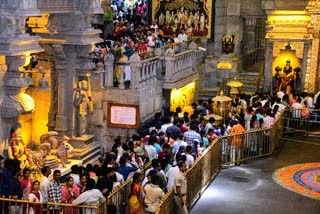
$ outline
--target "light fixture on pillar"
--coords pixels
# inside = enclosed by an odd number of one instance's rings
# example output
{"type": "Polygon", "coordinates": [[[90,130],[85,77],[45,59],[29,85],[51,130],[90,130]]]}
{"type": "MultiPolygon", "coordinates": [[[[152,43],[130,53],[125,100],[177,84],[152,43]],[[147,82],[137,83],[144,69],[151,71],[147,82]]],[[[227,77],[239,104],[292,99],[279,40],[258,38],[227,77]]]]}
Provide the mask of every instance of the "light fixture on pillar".
{"type": "Polygon", "coordinates": [[[49,86],[49,82],[47,78],[45,77],[45,73],[47,72],[45,72],[43,67],[41,65],[38,70],[38,72],[42,74],[42,76],[38,81],[38,89],[41,90],[46,90],[50,89],[49,86]]]}

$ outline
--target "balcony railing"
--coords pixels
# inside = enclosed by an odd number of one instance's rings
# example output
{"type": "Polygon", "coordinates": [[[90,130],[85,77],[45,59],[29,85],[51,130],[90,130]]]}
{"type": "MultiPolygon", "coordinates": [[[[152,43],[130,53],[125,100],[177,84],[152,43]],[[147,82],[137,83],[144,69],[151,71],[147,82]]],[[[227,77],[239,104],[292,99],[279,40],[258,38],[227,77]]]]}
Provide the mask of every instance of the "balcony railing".
{"type": "Polygon", "coordinates": [[[17,214],[24,213],[28,214],[34,212],[30,212],[30,207],[34,208],[31,210],[38,209],[43,213],[52,214],[58,214],[67,212],[68,213],[79,213],[90,214],[106,214],[107,212],[107,205],[106,201],[102,201],[99,205],[95,206],[89,206],[83,205],[73,206],[72,204],[60,203],[47,202],[47,203],[34,202],[26,200],[20,200],[5,198],[0,198],[0,213],[17,214]]]}
{"type": "Polygon", "coordinates": [[[104,71],[102,74],[102,86],[109,88],[117,87],[120,89],[136,89],[141,88],[147,85],[153,85],[157,80],[162,80],[166,83],[172,83],[177,82],[182,79],[197,73],[196,66],[197,62],[205,57],[205,51],[197,49],[197,44],[192,40],[188,46],[185,46],[189,43],[181,43],[173,47],[168,46],[156,49],[152,51],[144,53],[136,53],[130,57],[129,61],[125,62],[115,62],[114,56],[110,53],[107,54],[104,59],[104,71]],[[124,77],[128,71],[131,75],[129,87],[125,81],[129,79],[124,77]],[[176,52],[175,47],[181,51],[176,52]],[[115,81],[115,76],[118,79],[115,81]],[[189,50],[187,50],[189,46],[189,50]]]}

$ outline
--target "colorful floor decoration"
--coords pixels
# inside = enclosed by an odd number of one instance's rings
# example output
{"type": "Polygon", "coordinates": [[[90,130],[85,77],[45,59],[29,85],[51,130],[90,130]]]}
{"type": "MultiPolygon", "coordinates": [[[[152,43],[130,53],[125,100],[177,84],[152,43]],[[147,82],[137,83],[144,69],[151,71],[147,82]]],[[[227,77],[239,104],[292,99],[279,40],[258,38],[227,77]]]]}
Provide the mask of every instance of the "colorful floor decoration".
{"type": "Polygon", "coordinates": [[[308,163],[302,164],[293,165],[276,170],[273,174],[273,180],[275,181],[283,187],[290,190],[308,197],[320,200],[320,163],[308,163]]]}

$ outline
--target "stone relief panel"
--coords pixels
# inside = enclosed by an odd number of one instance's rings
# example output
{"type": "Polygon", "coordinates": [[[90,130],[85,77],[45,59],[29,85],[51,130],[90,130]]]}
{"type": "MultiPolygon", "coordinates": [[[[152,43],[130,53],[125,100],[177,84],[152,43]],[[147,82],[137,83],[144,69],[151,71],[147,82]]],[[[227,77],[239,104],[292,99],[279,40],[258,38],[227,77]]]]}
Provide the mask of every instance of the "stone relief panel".
{"type": "MultiPolygon", "coordinates": [[[[302,59],[303,57],[304,46],[304,42],[290,42],[291,50],[295,50],[296,52],[296,54],[295,54],[298,58],[302,59]]],[[[278,41],[274,41],[273,44],[273,57],[277,57],[280,53],[280,50],[284,50],[286,48],[284,47],[288,45],[288,42],[278,41]]]]}

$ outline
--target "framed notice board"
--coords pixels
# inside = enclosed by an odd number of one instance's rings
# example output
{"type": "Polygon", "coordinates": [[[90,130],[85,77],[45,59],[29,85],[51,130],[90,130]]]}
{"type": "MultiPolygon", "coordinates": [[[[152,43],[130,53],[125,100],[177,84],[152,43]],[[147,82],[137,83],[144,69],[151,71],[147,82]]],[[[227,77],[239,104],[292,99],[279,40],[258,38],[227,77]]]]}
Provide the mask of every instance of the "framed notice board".
{"type": "Polygon", "coordinates": [[[140,119],[139,109],[139,105],[121,104],[112,103],[108,103],[107,108],[107,125],[108,127],[129,128],[139,128],[139,122],[140,124],[139,117],[140,119]]]}

